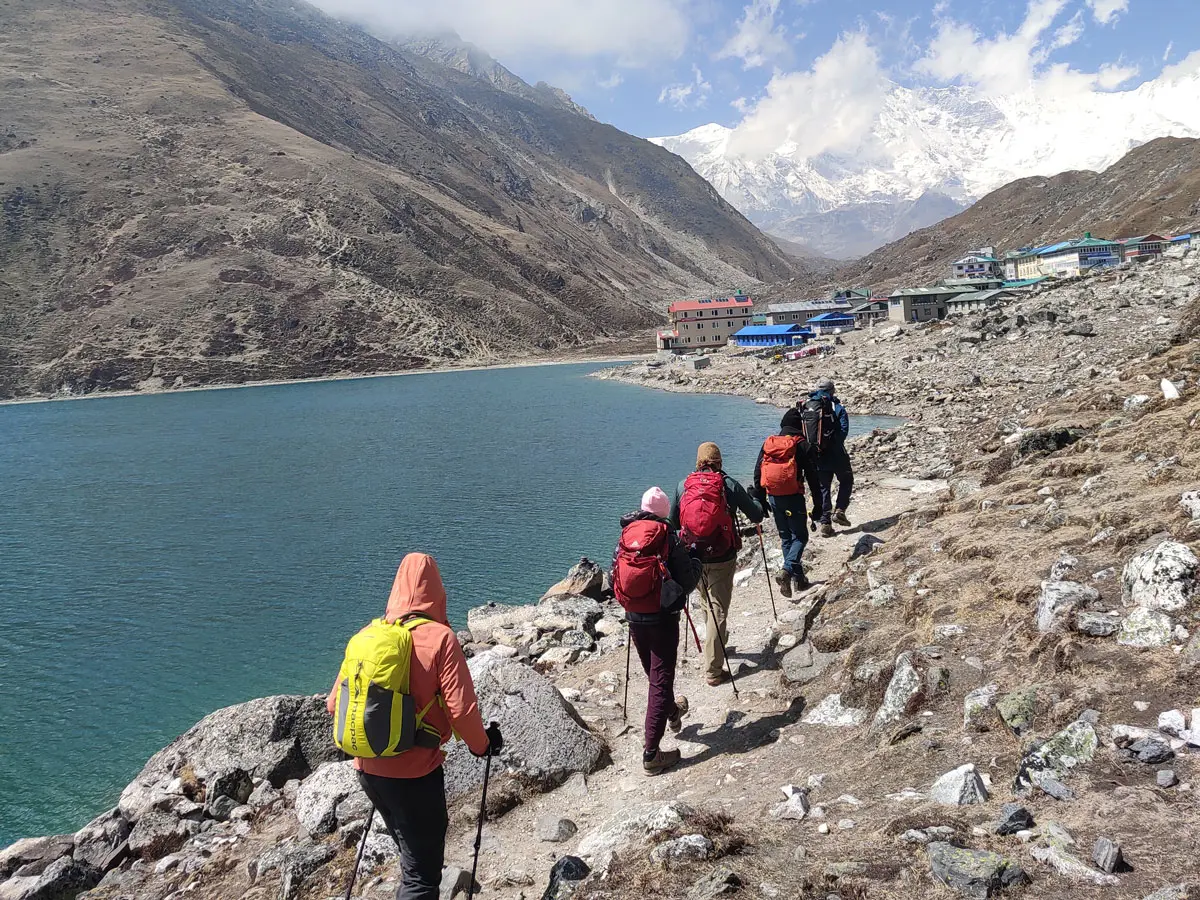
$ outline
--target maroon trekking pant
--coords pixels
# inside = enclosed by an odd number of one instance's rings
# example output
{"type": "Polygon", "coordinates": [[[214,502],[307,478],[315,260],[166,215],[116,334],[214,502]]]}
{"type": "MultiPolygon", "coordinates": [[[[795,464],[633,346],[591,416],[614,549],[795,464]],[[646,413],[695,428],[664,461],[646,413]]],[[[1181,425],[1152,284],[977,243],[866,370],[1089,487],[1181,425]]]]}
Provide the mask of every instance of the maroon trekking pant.
{"type": "Polygon", "coordinates": [[[666,729],[668,719],[677,713],[674,690],[680,625],[678,615],[664,614],[658,623],[630,623],[630,632],[642,666],[648,677],[649,689],[644,731],[644,748],[647,754],[657,751],[666,729]]]}

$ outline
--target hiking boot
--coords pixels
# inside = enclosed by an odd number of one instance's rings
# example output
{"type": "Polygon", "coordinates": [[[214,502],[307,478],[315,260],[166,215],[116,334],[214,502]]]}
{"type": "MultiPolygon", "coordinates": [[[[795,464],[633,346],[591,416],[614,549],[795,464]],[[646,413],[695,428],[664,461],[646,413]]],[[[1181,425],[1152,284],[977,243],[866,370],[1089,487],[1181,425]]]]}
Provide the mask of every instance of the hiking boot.
{"type": "Polygon", "coordinates": [[[793,577],[794,588],[796,592],[803,592],[811,588],[812,585],[805,573],[802,571],[793,577]]]}
{"type": "Polygon", "coordinates": [[[833,528],[831,523],[826,523],[822,522],[820,526],[820,535],[823,537],[833,537],[836,533],[833,528]]]}
{"type": "Polygon", "coordinates": [[[847,517],[845,510],[841,509],[836,509],[833,516],[833,522],[844,527],[851,527],[851,523],[847,517]]]}
{"type": "Polygon", "coordinates": [[[715,676],[710,675],[706,677],[706,682],[708,686],[713,687],[721,686],[729,680],[729,673],[723,670],[719,675],[715,676]]]}
{"type": "Polygon", "coordinates": [[[785,570],[781,570],[775,577],[776,584],[778,585],[781,596],[788,599],[792,596],[791,583],[791,575],[785,570]]]}
{"type": "Polygon", "coordinates": [[[668,718],[668,726],[673,733],[678,733],[682,727],[682,718],[689,712],[689,703],[686,697],[675,697],[676,712],[674,716],[668,718]]]}
{"type": "Polygon", "coordinates": [[[655,776],[679,763],[681,759],[680,751],[676,749],[665,751],[658,749],[650,759],[643,755],[643,767],[647,776],[655,776]]]}

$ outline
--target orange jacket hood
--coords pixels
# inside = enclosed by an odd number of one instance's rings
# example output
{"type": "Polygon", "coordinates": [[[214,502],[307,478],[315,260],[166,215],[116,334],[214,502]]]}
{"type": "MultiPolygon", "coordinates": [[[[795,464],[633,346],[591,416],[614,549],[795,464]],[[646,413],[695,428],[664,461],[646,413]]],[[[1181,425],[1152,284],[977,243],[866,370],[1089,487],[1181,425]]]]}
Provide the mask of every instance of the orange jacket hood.
{"type": "Polygon", "coordinates": [[[387,621],[393,622],[405,615],[418,613],[444,625],[449,625],[447,613],[447,597],[437,564],[431,556],[421,553],[410,553],[403,560],[397,572],[387,605],[385,616],[387,621]]]}

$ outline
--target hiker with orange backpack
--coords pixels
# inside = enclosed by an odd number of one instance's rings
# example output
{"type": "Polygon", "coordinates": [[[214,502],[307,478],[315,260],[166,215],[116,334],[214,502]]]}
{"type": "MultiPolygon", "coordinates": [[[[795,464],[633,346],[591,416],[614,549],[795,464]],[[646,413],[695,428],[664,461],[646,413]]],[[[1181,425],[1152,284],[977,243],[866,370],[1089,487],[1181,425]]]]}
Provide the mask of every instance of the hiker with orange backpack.
{"type": "Polygon", "coordinates": [[[805,440],[802,417],[799,409],[791,408],[784,413],[780,425],[780,433],[767,438],[759,454],[754,471],[753,492],[761,504],[770,506],[779,532],[784,557],[781,571],[774,577],[783,597],[791,597],[793,585],[798,592],[811,586],[802,567],[802,555],[808,541],[807,513],[804,489],[805,480],[816,497],[820,495],[819,473],[805,440]]]}
{"type": "Polygon", "coordinates": [[[350,640],[340,672],[327,699],[327,710],[334,719],[334,740],[338,747],[353,757],[361,785],[399,848],[403,874],[396,900],[438,900],[448,822],[441,746],[457,734],[477,758],[499,755],[504,746],[498,725],[484,726],[466,658],[448,621],[446,594],[436,562],[424,553],[409,553],[399,566],[383,618],[375,619],[350,640]]]}
{"type": "Polygon", "coordinates": [[[612,585],[615,596],[625,611],[631,639],[650,684],[645,719],[643,765],[646,775],[656,775],[680,762],[679,749],[663,751],[660,746],[667,727],[677,734],[688,709],[688,699],[674,694],[681,612],[700,578],[700,563],[689,552],[669,523],[670,501],[659,487],[652,487],[643,494],[640,510],[621,518],[622,532],[613,558],[612,585]]]}
{"type": "Polygon", "coordinates": [[[705,601],[706,619],[704,653],[708,685],[715,687],[725,682],[732,673],[726,671],[725,647],[727,635],[727,618],[732,596],[737,554],[743,544],[733,519],[739,510],[755,525],[765,518],[766,508],[754,499],[741,484],[724,472],[721,451],[715,443],[707,442],[698,447],[696,469],[679,484],[671,510],[671,524],[678,529],[681,541],[693,549],[702,563],[700,591],[705,601]]]}

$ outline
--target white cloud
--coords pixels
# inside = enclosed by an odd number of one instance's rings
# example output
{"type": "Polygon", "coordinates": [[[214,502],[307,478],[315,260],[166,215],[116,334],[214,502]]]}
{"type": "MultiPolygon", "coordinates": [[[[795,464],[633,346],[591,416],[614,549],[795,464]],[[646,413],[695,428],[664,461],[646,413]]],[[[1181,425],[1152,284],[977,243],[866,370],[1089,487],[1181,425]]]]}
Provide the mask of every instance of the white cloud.
{"type": "Polygon", "coordinates": [[[660,93],[658,102],[674,106],[678,109],[692,109],[701,107],[705,105],[711,93],[711,84],[706,80],[698,66],[692,65],[693,81],[680,83],[665,86],[660,93]]]}
{"type": "Polygon", "coordinates": [[[1179,62],[1163,68],[1159,81],[1174,81],[1200,73],[1200,50],[1195,50],[1179,62]]]}
{"type": "Polygon", "coordinates": [[[618,72],[614,71],[608,78],[597,80],[597,86],[606,90],[612,90],[620,86],[624,80],[623,76],[618,72]]]}
{"type": "Polygon", "coordinates": [[[681,56],[690,38],[689,0],[465,0],[316,0],[317,4],[331,14],[384,30],[408,34],[450,29],[501,59],[524,54],[543,57],[610,58],[624,66],[643,66],[681,56]]]}
{"type": "Polygon", "coordinates": [[[718,59],[735,57],[742,60],[745,69],[762,66],[786,53],[789,47],[783,27],[775,25],[775,18],[781,0],[753,0],[744,9],[735,33],[717,54],[718,59]]]}
{"type": "Polygon", "coordinates": [[[1169,41],[1165,49],[1163,54],[1162,61],[1165,64],[1169,59],[1174,46],[1173,41],[1169,41]]]}
{"type": "Polygon", "coordinates": [[[1079,11],[1064,25],[1057,29],[1050,46],[1051,50],[1062,49],[1075,43],[1082,35],[1084,28],[1082,11],[1079,11]]]}
{"type": "Polygon", "coordinates": [[[842,34],[825,55],[816,60],[810,70],[775,74],[767,85],[764,95],[755,101],[730,137],[729,151],[732,155],[761,158],[786,144],[795,157],[809,158],[831,150],[851,150],[859,147],[870,132],[885,97],[886,82],[880,70],[878,53],[863,33],[842,34]]]}
{"type": "Polygon", "coordinates": [[[1119,16],[1128,10],[1129,0],[1086,0],[1087,5],[1091,10],[1096,21],[1103,25],[1114,23],[1119,16]]]}

